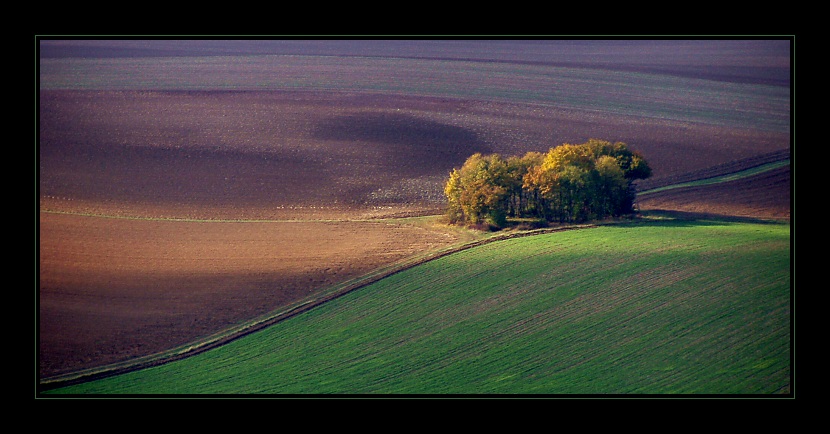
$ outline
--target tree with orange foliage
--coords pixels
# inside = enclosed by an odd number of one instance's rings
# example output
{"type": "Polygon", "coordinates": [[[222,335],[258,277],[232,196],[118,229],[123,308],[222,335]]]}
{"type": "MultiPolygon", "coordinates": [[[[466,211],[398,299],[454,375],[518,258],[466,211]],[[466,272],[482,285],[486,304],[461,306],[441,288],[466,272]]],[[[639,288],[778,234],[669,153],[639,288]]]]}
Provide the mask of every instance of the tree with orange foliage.
{"type": "Polygon", "coordinates": [[[523,158],[511,157],[506,160],[497,154],[485,155],[478,153],[468,158],[462,167],[451,172],[445,191],[448,201],[447,214],[451,223],[479,224],[483,222],[498,227],[506,224],[506,216],[542,218],[549,221],[574,222],[632,213],[633,197],[632,183],[636,180],[651,177],[651,169],[641,154],[631,151],[625,143],[592,139],[582,145],[564,144],[550,149],[547,153],[529,152],[523,158]]]}
{"type": "Polygon", "coordinates": [[[504,209],[508,190],[508,166],[505,160],[497,154],[485,155],[477,153],[467,159],[462,167],[451,172],[450,178],[445,187],[445,193],[448,199],[448,207],[447,214],[451,222],[455,223],[462,222],[473,224],[488,223],[501,227],[506,222],[504,209]]]}

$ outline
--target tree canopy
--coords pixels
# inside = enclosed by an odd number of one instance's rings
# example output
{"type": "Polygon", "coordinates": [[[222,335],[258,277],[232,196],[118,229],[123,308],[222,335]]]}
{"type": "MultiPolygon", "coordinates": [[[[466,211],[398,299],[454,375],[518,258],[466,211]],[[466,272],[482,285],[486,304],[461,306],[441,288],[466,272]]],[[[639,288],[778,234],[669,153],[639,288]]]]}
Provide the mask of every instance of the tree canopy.
{"type": "Polygon", "coordinates": [[[475,225],[485,223],[501,227],[505,226],[507,217],[528,217],[561,222],[577,222],[632,213],[635,196],[633,181],[651,177],[651,168],[640,153],[630,150],[625,143],[591,139],[582,144],[565,144],[551,148],[547,153],[529,152],[522,156],[505,158],[498,154],[484,155],[477,153],[469,157],[461,167],[452,170],[444,190],[447,200],[447,217],[451,223],[475,225]]]}

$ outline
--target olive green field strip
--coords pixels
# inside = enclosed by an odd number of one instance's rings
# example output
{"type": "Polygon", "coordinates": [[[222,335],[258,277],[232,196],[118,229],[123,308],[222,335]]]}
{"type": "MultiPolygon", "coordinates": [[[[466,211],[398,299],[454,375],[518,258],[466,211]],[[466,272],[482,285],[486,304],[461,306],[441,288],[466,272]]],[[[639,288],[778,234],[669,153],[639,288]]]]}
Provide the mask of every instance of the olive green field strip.
{"type": "Polygon", "coordinates": [[[278,323],[202,353],[170,363],[44,392],[65,395],[272,394],[703,394],[787,394],[791,386],[791,314],[790,225],[786,222],[740,222],[715,219],[683,220],[664,216],[605,226],[512,238],[483,244],[434,259],[390,275],[278,323]]]}
{"type": "Polygon", "coordinates": [[[737,180],[761,174],[767,171],[790,165],[790,159],[787,159],[779,161],[771,162],[747,169],[723,175],[706,178],[693,181],[672,184],[663,187],[659,187],[638,192],[638,196],[644,196],[663,191],[681,188],[702,186],[737,180]]]}

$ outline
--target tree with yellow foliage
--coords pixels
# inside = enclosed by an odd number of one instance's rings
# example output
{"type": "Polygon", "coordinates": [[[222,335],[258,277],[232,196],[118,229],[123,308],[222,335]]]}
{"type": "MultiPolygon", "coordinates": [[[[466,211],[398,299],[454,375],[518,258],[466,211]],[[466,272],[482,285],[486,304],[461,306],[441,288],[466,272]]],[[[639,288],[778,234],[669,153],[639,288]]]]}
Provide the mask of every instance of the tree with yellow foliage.
{"type": "Polygon", "coordinates": [[[547,153],[529,152],[523,157],[502,158],[499,154],[484,155],[477,153],[467,159],[462,167],[452,171],[444,189],[448,200],[447,215],[452,223],[480,224],[485,223],[499,227],[506,223],[506,216],[542,218],[549,221],[574,222],[632,213],[634,196],[632,184],[635,180],[651,177],[651,169],[641,154],[631,151],[625,143],[592,139],[582,145],[564,144],[550,149],[547,153]]]}
{"type": "Polygon", "coordinates": [[[506,202],[509,185],[507,162],[497,154],[484,155],[477,153],[467,159],[462,167],[451,172],[450,178],[445,187],[445,193],[448,199],[448,209],[447,214],[451,222],[455,223],[460,222],[475,224],[486,222],[501,227],[506,221],[506,202]]]}

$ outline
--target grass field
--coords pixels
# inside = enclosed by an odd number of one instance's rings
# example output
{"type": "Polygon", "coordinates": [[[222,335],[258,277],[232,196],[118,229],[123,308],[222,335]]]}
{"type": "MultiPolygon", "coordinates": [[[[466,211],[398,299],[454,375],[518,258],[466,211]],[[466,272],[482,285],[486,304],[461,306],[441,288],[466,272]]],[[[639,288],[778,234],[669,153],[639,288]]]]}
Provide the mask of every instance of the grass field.
{"type": "Polygon", "coordinates": [[[492,243],[434,260],[380,281],[299,316],[200,355],[157,367],[52,391],[57,394],[767,394],[789,393],[791,368],[790,224],[748,220],[683,220],[656,214],[638,222],[533,236],[492,243]]]}
{"type": "Polygon", "coordinates": [[[790,393],[789,223],[791,216],[791,41],[167,41],[40,40],[38,65],[37,364],[38,393],[62,380],[127,366],[226,338],[285,311],[323,303],[306,313],[191,359],[54,392],[84,394],[247,393],[790,393]],[[637,199],[647,222],[510,240],[456,253],[386,278],[387,273],[500,233],[484,233],[440,224],[446,176],[475,152],[517,155],[592,138],[625,142],[647,157],[654,174],[637,188],[652,191],[637,199]],[[331,303],[327,297],[356,287],[361,289],[331,303]]]}

